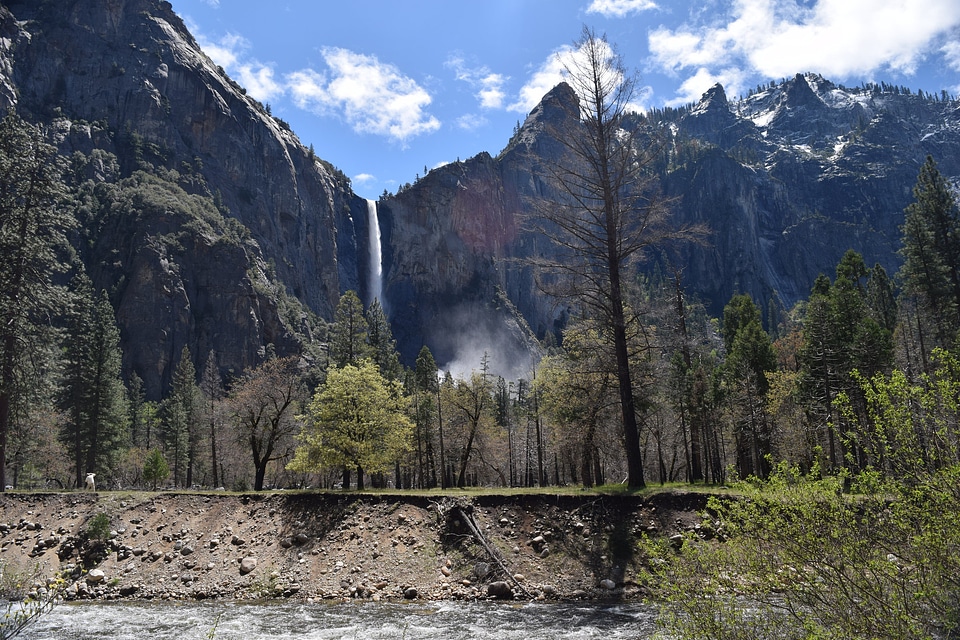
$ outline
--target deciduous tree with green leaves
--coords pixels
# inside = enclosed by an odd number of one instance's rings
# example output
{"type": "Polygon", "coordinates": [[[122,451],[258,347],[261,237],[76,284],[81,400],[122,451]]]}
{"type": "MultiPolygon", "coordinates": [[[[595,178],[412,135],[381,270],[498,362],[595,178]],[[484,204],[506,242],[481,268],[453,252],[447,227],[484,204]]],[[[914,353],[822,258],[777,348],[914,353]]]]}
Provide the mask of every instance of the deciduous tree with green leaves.
{"type": "Polygon", "coordinates": [[[404,452],[409,450],[413,426],[407,415],[408,401],[399,382],[388,380],[381,375],[376,365],[367,359],[357,364],[330,368],[326,381],[317,392],[307,409],[306,422],[299,437],[301,442],[288,469],[308,473],[332,466],[348,466],[356,469],[358,489],[363,489],[364,473],[384,472],[404,452]]]}

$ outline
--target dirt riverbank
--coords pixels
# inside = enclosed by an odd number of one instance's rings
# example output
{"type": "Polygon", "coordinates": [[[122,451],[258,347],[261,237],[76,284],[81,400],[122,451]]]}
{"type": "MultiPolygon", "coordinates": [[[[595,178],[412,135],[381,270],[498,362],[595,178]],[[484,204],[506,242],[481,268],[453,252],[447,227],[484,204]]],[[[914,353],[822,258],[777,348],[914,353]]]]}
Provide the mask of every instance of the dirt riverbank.
{"type": "Polygon", "coordinates": [[[694,529],[707,502],[704,494],[669,491],[648,496],[548,495],[463,496],[344,493],[201,494],[197,493],[9,493],[0,495],[0,558],[5,576],[38,574],[45,577],[63,570],[70,572],[67,599],[255,599],[268,598],[471,599],[488,597],[499,588],[501,598],[637,600],[644,595],[636,582],[635,539],[644,533],[668,536],[694,529]],[[92,522],[102,512],[110,520],[105,542],[88,537],[92,522]]]}

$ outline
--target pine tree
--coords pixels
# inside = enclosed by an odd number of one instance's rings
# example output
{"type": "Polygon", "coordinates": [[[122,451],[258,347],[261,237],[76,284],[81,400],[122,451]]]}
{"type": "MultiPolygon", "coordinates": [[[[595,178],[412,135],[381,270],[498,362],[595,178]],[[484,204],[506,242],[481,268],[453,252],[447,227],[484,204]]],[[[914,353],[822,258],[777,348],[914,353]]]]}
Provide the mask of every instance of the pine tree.
{"type": "Polygon", "coordinates": [[[855,370],[867,376],[888,370],[893,360],[892,333],[877,320],[878,313],[885,313],[882,308],[889,284],[882,269],[868,271],[860,254],[851,250],[843,256],[836,269],[836,279],[832,285],[824,275],[816,281],[807,305],[803,341],[797,355],[800,366],[799,386],[812,421],[819,434],[825,435],[830,467],[837,468],[845,463],[858,452],[847,450],[838,430],[834,402],[840,394],[847,394],[855,406],[864,409],[863,394],[852,375],[855,370]],[[874,308],[869,304],[872,299],[870,292],[874,292],[878,307],[874,308]]]}
{"type": "Polygon", "coordinates": [[[63,434],[64,444],[72,451],[76,486],[81,487],[86,473],[95,472],[105,482],[115,466],[118,454],[127,441],[128,420],[126,391],[121,379],[121,356],[119,346],[119,332],[116,325],[113,308],[105,292],[101,292],[96,302],[92,301],[89,279],[82,273],[74,279],[75,286],[73,296],[75,300],[70,317],[66,350],[67,368],[65,402],[69,418],[63,434]]]}
{"type": "Polygon", "coordinates": [[[390,324],[379,300],[375,299],[371,304],[366,313],[366,318],[368,326],[368,342],[370,347],[372,359],[379,369],[382,376],[390,380],[399,380],[403,371],[396,348],[396,342],[393,337],[390,324]]]}
{"type": "Polygon", "coordinates": [[[728,346],[726,365],[737,415],[735,432],[737,448],[737,466],[742,478],[753,474],[764,478],[770,471],[768,457],[772,453],[769,421],[765,412],[765,400],[769,385],[766,374],[776,369],[776,356],[769,336],[761,326],[760,311],[748,295],[738,295],[733,298],[724,311],[723,337],[728,346]]]}
{"type": "Polygon", "coordinates": [[[437,366],[429,348],[425,344],[419,353],[415,364],[414,379],[415,427],[415,440],[421,485],[430,488],[437,487],[437,463],[434,446],[434,424],[439,425],[439,437],[440,469],[444,464],[444,446],[442,434],[442,425],[439,421],[437,398],[439,393],[439,383],[437,377],[437,366]]]}
{"type": "Polygon", "coordinates": [[[201,379],[200,388],[204,401],[204,411],[209,429],[210,449],[210,463],[212,475],[212,486],[216,487],[220,486],[218,451],[217,446],[218,416],[217,408],[218,404],[223,398],[225,394],[222,379],[217,364],[215,352],[211,350],[208,355],[201,379]]]}
{"type": "Polygon", "coordinates": [[[937,343],[941,346],[951,346],[960,328],[960,215],[955,199],[932,157],[928,156],[920,171],[917,182],[913,190],[914,201],[905,210],[905,218],[902,226],[903,244],[901,251],[904,261],[900,274],[906,294],[916,296],[924,316],[921,320],[922,325],[933,326],[937,343]]]}
{"type": "Polygon", "coordinates": [[[62,303],[62,290],[52,284],[52,275],[64,270],[65,261],[58,259],[57,250],[66,246],[65,232],[76,223],[60,204],[63,190],[55,147],[45,143],[39,131],[10,111],[0,122],[0,492],[6,489],[7,439],[17,407],[37,381],[30,379],[31,364],[27,355],[41,353],[49,342],[49,336],[38,330],[62,303]]]}
{"type": "Polygon", "coordinates": [[[191,487],[195,447],[194,435],[198,410],[198,390],[196,384],[196,375],[189,348],[185,346],[182,351],[173,377],[171,393],[164,402],[163,438],[168,460],[172,459],[174,485],[191,487]]]}
{"type": "Polygon", "coordinates": [[[330,362],[336,367],[341,368],[347,365],[357,365],[364,359],[370,358],[372,354],[369,343],[369,325],[365,316],[363,305],[355,291],[349,290],[341,296],[336,309],[334,323],[330,331],[330,362]]]}
{"type": "Polygon", "coordinates": [[[659,156],[658,150],[640,144],[638,129],[624,126],[636,86],[636,76],[628,73],[621,58],[605,38],[586,27],[575,45],[577,54],[563,60],[566,82],[579,99],[580,125],[559,135],[566,149],[561,163],[553,168],[553,178],[559,199],[541,206],[536,227],[554,245],[549,258],[534,261],[541,270],[549,272],[553,295],[569,298],[587,314],[603,325],[603,334],[608,340],[618,389],[621,412],[623,450],[627,461],[628,485],[637,488],[645,486],[638,414],[642,414],[644,404],[635,397],[636,386],[632,364],[636,354],[630,338],[635,329],[627,300],[631,278],[626,270],[647,248],[670,237],[679,238],[685,235],[669,226],[669,201],[661,196],[652,167],[659,156]]]}
{"type": "Polygon", "coordinates": [[[145,461],[142,474],[144,480],[151,483],[152,489],[156,491],[158,483],[162,482],[168,478],[170,474],[170,469],[161,451],[157,449],[151,449],[145,461]]]}

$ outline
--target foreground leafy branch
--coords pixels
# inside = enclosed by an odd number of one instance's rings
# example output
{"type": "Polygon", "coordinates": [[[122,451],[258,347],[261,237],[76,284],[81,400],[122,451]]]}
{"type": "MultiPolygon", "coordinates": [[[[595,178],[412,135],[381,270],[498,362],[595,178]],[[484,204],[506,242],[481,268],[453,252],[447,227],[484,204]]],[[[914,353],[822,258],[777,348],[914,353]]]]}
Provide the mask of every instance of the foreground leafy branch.
{"type": "Polygon", "coordinates": [[[724,639],[755,638],[849,638],[893,639],[949,637],[960,628],[960,464],[942,469],[913,484],[878,484],[875,473],[852,478],[820,476],[818,468],[807,474],[782,464],[767,480],[740,483],[740,499],[711,499],[712,526],[720,528],[727,541],[719,543],[688,539],[677,554],[657,542],[643,544],[652,568],[646,577],[654,594],[666,603],[660,626],[671,637],[724,639]],[[856,490],[868,483],[880,491],[850,496],[841,491],[846,480],[856,490]]]}
{"type": "Polygon", "coordinates": [[[45,587],[37,584],[38,568],[31,574],[26,575],[14,572],[8,572],[6,566],[1,566],[0,571],[0,596],[5,602],[5,609],[0,620],[0,640],[15,638],[44,615],[50,612],[60,600],[67,583],[66,579],[60,574],[46,581],[45,587]]]}

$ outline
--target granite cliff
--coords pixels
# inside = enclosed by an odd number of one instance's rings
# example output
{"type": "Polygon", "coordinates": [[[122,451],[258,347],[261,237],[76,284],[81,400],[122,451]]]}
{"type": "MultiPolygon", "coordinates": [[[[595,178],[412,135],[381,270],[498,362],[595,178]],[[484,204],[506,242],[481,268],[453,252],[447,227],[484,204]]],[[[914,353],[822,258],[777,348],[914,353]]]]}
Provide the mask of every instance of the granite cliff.
{"type": "Polygon", "coordinates": [[[199,369],[210,351],[215,352],[222,371],[240,371],[258,362],[270,344],[279,353],[293,352],[312,339],[308,314],[330,318],[341,290],[359,287],[354,212],[364,211],[365,203],[352,193],[347,178],[303,146],[293,132],[217,68],[202,51],[167,2],[143,0],[41,2],[13,0],[0,7],[0,108],[15,107],[22,116],[55,131],[62,154],[70,158],[73,180],[90,194],[81,216],[82,256],[97,287],[109,290],[117,312],[127,373],[136,371],[145,382],[149,397],[159,397],[183,346],[189,346],[199,369]]]}

